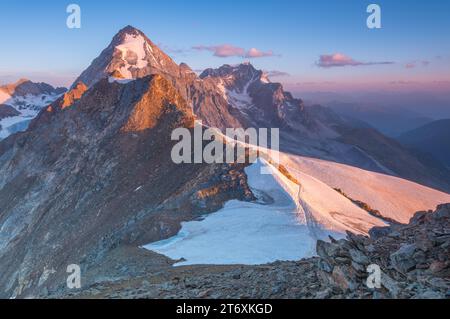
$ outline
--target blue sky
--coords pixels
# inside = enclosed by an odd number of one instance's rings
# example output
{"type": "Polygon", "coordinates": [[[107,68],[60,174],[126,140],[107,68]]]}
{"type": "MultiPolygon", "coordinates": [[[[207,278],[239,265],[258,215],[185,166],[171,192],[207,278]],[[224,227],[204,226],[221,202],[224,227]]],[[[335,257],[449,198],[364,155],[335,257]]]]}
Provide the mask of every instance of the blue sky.
{"type": "Polygon", "coordinates": [[[291,88],[298,87],[316,89],[363,85],[382,86],[387,83],[450,81],[450,1],[434,0],[429,1],[397,0],[382,1],[342,0],[302,1],[296,0],[248,1],[132,1],[81,0],[67,1],[17,1],[2,5],[0,24],[2,46],[0,64],[0,82],[7,82],[21,76],[52,83],[68,85],[108,44],[115,33],[124,26],[130,24],[140,29],[178,62],[187,62],[194,70],[241,62],[249,58],[236,56],[216,57],[211,51],[192,49],[197,46],[214,47],[226,44],[246,50],[255,48],[261,52],[272,52],[271,56],[252,58],[251,62],[255,67],[269,71],[277,71],[290,74],[273,78],[291,88]],[[366,6],[371,3],[380,4],[382,11],[382,29],[371,30],[366,27],[366,6]],[[82,29],[68,29],[66,25],[66,6],[71,3],[79,4],[82,11],[82,29]],[[345,66],[333,67],[320,67],[316,64],[321,58],[334,60],[341,56],[345,66]],[[377,62],[393,62],[393,64],[377,64],[377,62]]]}

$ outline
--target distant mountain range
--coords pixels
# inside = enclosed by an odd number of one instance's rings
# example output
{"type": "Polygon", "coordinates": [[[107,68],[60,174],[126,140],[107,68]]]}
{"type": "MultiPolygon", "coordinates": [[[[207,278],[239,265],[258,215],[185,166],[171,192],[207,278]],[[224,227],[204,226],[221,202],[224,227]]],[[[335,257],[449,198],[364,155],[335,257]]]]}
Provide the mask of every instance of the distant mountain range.
{"type": "Polygon", "coordinates": [[[313,92],[296,92],[296,95],[302,96],[305,101],[309,103],[318,103],[328,106],[345,104],[349,104],[357,109],[375,111],[379,109],[380,112],[388,112],[398,113],[397,110],[402,112],[405,111],[405,116],[410,118],[409,114],[415,115],[412,117],[422,117],[436,120],[441,119],[450,118],[450,94],[447,92],[438,92],[422,90],[412,91],[395,91],[385,90],[373,91],[368,90],[364,91],[358,91],[350,93],[346,92],[313,92]]]}
{"type": "Polygon", "coordinates": [[[382,105],[359,102],[343,102],[333,101],[325,104],[339,114],[340,114],[366,122],[384,134],[390,137],[397,137],[405,132],[416,128],[433,121],[433,119],[422,115],[403,107],[384,106],[382,105]]]}
{"type": "Polygon", "coordinates": [[[444,119],[442,120],[434,121],[425,125],[402,134],[398,138],[399,141],[405,145],[431,155],[435,158],[439,160],[448,167],[450,167],[450,119],[444,119]]]}

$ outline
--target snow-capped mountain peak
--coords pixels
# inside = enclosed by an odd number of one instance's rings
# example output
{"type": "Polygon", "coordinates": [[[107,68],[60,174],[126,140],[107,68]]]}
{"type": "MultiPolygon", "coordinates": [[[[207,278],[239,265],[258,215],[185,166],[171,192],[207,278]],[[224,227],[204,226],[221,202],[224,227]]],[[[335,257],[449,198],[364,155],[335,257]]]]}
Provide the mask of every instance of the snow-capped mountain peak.
{"type": "Polygon", "coordinates": [[[126,26],[115,35],[109,45],[74,82],[74,84],[81,82],[85,84],[89,87],[103,78],[111,76],[115,78],[130,79],[142,78],[148,75],[160,73],[178,74],[179,68],[177,64],[167,55],[161,50],[141,31],[131,26],[126,26]]]}
{"type": "Polygon", "coordinates": [[[242,87],[244,85],[254,81],[260,80],[263,75],[263,72],[254,68],[252,64],[247,62],[242,64],[234,65],[230,65],[226,64],[216,69],[209,68],[205,70],[201,73],[200,78],[205,78],[209,77],[227,79],[229,83],[242,87]]]}
{"type": "Polygon", "coordinates": [[[278,83],[272,83],[269,79],[267,74],[261,70],[257,70],[251,63],[247,62],[236,65],[224,65],[216,69],[205,69],[199,78],[215,82],[216,86],[220,89],[224,98],[232,107],[241,111],[248,120],[255,126],[272,124],[278,126],[286,125],[289,118],[302,118],[303,105],[301,100],[295,99],[288,93],[284,91],[282,85],[278,83]]]}
{"type": "Polygon", "coordinates": [[[122,60],[124,62],[124,66],[121,67],[120,72],[125,78],[132,78],[133,76],[131,71],[133,68],[142,69],[148,65],[146,58],[147,52],[152,51],[151,47],[149,45],[141,35],[136,35],[126,34],[125,38],[124,43],[115,47],[116,49],[120,51],[122,60]]]}

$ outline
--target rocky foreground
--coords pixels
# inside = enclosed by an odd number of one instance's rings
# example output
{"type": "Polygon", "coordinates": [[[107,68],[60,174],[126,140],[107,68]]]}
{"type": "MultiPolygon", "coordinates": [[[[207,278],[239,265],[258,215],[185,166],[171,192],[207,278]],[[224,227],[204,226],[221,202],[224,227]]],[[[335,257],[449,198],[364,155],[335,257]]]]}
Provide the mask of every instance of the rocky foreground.
{"type": "Polygon", "coordinates": [[[96,298],[318,298],[450,298],[450,204],[438,206],[435,212],[417,212],[408,225],[397,224],[387,227],[371,229],[370,237],[358,236],[349,233],[347,239],[337,240],[330,238],[330,242],[319,241],[317,245],[318,257],[292,262],[279,262],[258,266],[196,266],[172,267],[127,280],[98,283],[70,295],[46,296],[51,297],[96,298]],[[378,265],[381,270],[381,288],[369,288],[366,283],[370,273],[366,271],[369,265],[378,265]]]}

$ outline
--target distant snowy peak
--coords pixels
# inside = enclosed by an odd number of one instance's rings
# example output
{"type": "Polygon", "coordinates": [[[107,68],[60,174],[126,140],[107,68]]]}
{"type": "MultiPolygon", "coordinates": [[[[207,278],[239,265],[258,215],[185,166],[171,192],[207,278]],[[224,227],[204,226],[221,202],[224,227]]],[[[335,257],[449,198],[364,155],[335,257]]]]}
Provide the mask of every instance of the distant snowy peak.
{"type": "Polygon", "coordinates": [[[36,83],[26,79],[22,79],[14,83],[5,85],[0,87],[0,103],[2,116],[0,116],[0,139],[4,138],[15,132],[25,130],[31,119],[35,117],[41,109],[47,106],[57,99],[62,94],[67,90],[64,88],[57,88],[45,83],[36,83]]]}
{"type": "Polygon", "coordinates": [[[162,51],[141,31],[131,26],[127,26],[118,32],[113,38],[109,45],[91,64],[80,76],[74,83],[83,82],[89,87],[103,78],[111,76],[116,79],[132,79],[141,78],[151,74],[162,73],[167,73],[173,75],[178,75],[179,71],[178,65],[167,55],[162,51]]]}
{"type": "Polygon", "coordinates": [[[46,83],[41,82],[39,83],[33,82],[27,79],[21,79],[16,82],[2,86],[0,86],[0,103],[4,103],[8,99],[14,97],[24,96],[31,95],[55,95],[64,93],[67,89],[60,87],[56,88],[46,83]]]}
{"type": "Polygon", "coordinates": [[[246,90],[251,84],[256,83],[269,83],[267,75],[260,70],[255,69],[250,63],[244,63],[232,66],[226,64],[217,69],[210,68],[203,71],[200,75],[200,79],[211,78],[220,79],[225,85],[227,89],[241,93],[247,93],[246,90]]]}
{"type": "Polygon", "coordinates": [[[21,79],[14,83],[5,85],[0,87],[0,104],[5,104],[10,106],[19,111],[25,110],[38,111],[55,100],[59,96],[65,92],[66,88],[56,88],[46,83],[36,83],[25,79],[21,79]]]}
{"type": "Polygon", "coordinates": [[[272,83],[265,72],[255,69],[251,63],[243,63],[238,65],[224,65],[216,69],[206,69],[201,73],[200,78],[206,81],[214,81],[224,97],[231,106],[239,110],[245,114],[249,122],[256,123],[272,124],[276,126],[288,125],[289,119],[298,119],[303,117],[303,103],[300,99],[295,99],[289,92],[285,92],[280,83],[272,83]]]}

